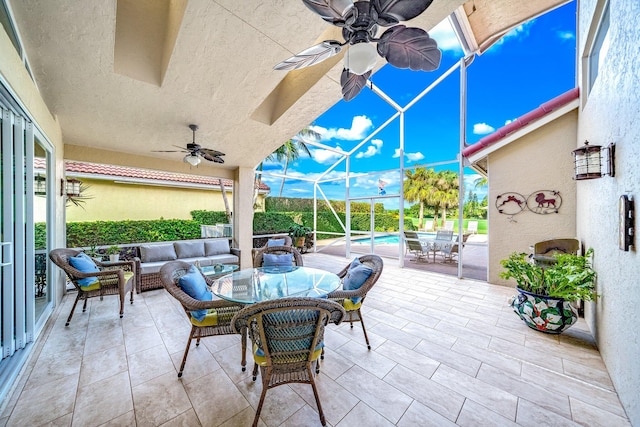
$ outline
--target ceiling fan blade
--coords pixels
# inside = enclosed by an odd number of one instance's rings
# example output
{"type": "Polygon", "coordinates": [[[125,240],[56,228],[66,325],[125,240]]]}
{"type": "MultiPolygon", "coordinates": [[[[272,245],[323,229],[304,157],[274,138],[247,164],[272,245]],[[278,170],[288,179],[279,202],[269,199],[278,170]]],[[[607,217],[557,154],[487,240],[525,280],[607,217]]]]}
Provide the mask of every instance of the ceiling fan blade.
{"type": "Polygon", "coordinates": [[[339,53],[342,49],[341,43],[335,40],[326,40],[305,50],[286,60],[278,64],[273,68],[276,70],[284,70],[288,71],[314,65],[339,53]]]}
{"type": "Polygon", "coordinates": [[[427,32],[419,28],[409,27],[402,25],[398,25],[388,29],[383,33],[378,43],[377,48],[379,55],[383,57],[392,65],[398,68],[409,68],[412,70],[433,71],[439,67],[442,55],[441,51],[437,48],[437,43],[434,39],[430,38],[427,32]]]}
{"type": "MultiPolygon", "coordinates": [[[[202,150],[198,153],[198,154],[205,159],[213,162],[222,164],[224,161],[223,159],[216,155],[212,155],[202,150]]],[[[221,155],[225,155],[222,152],[221,155]]],[[[210,151],[214,151],[216,150],[212,150],[210,151]]]]}
{"type": "Polygon", "coordinates": [[[200,151],[202,153],[204,158],[204,154],[214,157],[224,156],[226,154],[219,151],[211,149],[205,148],[201,148],[200,151]]]}
{"type": "Polygon", "coordinates": [[[357,96],[365,86],[367,81],[371,75],[371,70],[362,75],[359,75],[351,73],[346,69],[343,69],[341,76],[341,81],[343,98],[345,101],[349,101],[357,96]]]}
{"type": "Polygon", "coordinates": [[[311,10],[322,17],[322,19],[335,25],[340,25],[344,23],[343,17],[348,10],[352,8],[354,4],[352,0],[303,0],[303,3],[311,10]]]}
{"type": "Polygon", "coordinates": [[[426,10],[431,4],[433,0],[371,0],[371,3],[378,13],[378,19],[375,21],[382,26],[388,26],[397,24],[400,21],[406,21],[415,18],[426,10]]]}
{"type": "Polygon", "coordinates": [[[189,152],[185,150],[151,150],[151,152],[163,152],[167,153],[182,152],[189,152]]]}

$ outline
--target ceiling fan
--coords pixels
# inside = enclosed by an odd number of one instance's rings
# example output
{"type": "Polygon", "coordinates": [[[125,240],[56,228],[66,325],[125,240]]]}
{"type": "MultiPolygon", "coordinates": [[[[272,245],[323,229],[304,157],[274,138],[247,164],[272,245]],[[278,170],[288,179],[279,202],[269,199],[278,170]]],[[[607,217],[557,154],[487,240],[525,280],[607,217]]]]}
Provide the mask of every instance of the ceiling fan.
{"type": "Polygon", "coordinates": [[[398,68],[408,68],[412,70],[433,71],[439,67],[442,55],[435,40],[431,39],[425,30],[415,27],[407,27],[398,23],[417,17],[429,7],[433,0],[325,0],[302,0],[306,6],[326,21],[341,28],[345,41],[327,40],[311,47],[276,65],[275,70],[292,70],[314,65],[341,52],[343,46],[350,45],[345,57],[345,64],[341,77],[342,94],[346,101],[353,99],[364,87],[376,62],[376,53],[386,59],[388,63],[398,68]],[[379,26],[390,27],[378,39],[376,36],[379,26]],[[377,42],[377,49],[372,45],[377,42]]]}
{"type": "Polygon", "coordinates": [[[198,129],[198,126],[194,124],[190,124],[189,127],[193,133],[193,137],[192,142],[183,147],[175,145],[174,146],[182,150],[154,150],[154,152],[182,152],[189,153],[184,157],[183,161],[190,164],[193,166],[197,166],[201,161],[201,157],[209,161],[222,164],[225,160],[220,158],[226,154],[216,150],[201,147],[200,145],[195,142],[195,133],[198,129]]]}

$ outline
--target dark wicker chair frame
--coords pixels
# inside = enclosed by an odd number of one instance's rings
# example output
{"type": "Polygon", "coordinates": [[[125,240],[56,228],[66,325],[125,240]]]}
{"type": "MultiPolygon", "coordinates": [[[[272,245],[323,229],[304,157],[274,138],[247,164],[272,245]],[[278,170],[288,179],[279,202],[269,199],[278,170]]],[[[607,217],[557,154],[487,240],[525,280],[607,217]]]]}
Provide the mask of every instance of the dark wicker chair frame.
{"type": "Polygon", "coordinates": [[[309,383],[312,387],[322,425],[327,425],[315,383],[314,374],[319,372],[316,349],[324,340],[324,328],[329,322],[339,324],[345,315],[345,311],[340,304],[327,299],[315,298],[282,298],[254,304],[242,310],[233,318],[232,323],[235,330],[241,332],[248,329],[250,338],[255,346],[264,352],[264,362],[259,365],[254,363],[253,382],[256,378],[259,366],[262,380],[262,391],[253,424],[257,426],[267,390],[288,383],[309,383]]]}
{"type": "MultiPolygon", "coordinates": [[[[337,290],[329,294],[328,298],[342,304],[346,298],[360,297],[363,304],[368,293],[378,280],[383,270],[383,262],[382,258],[376,255],[371,254],[358,257],[361,263],[368,266],[373,270],[371,275],[359,289],[353,290],[337,290]]],[[[370,351],[371,348],[364,323],[361,308],[356,308],[358,309],[345,311],[347,316],[345,321],[349,321],[351,328],[353,328],[353,323],[357,321],[361,323],[367,347],[370,351]]],[[[347,275],[349,264],[344,269],[336,274],[342,279],[347,275]]]]}
{"type": "MultiPolygon", "coordinates": [[[[181,277],[186,274],[192,265],[189,263],[181,261],[170,261],[163,265],[160,271],[161,282],[165,289],[175,298],[180,302],[191,325],[191,330],[178,373],[178,378],[182,376],[184,368],[189,352],[191,343],[194,338],[196,339],[196,346],[199,346],[201,338],[219,335],[230,335],[236,333],[231,326],[231,320],[244,306],[240,304],[220,299],[216,299],[209,301],[200,301],[191,297],[179,287],[178,282],[181,277]],[[214,326],[197,326],[191,323],[191,311],[202,309],[215,309],[218,316],[218,323],[214,326]]],[[[242,362],[241,360],[242,371],[246,370],[246,330],[242,334],[242,362]]],[[[210,287],[215,281],[203,275],[203,277],[210,287]]]]}
{"type": "Polygon", "coordinates": [[[262,267],[263,265],[264,254],[274,254],[278,255],[287,254],[293,254],[293,265],[299,266],[303,266],[303,260],[302,256],[299,251],[295,248],[291,246],[272,246],[270,247],[266,247],[256,252],[255,256],[253,260],[253,267],[255,268],[262,267]]]}
{"type": "Polygon", "coordinates": [[[69,279],[73,284],[77,291],[77,296],[67,320],[65,326],[69,325],[79,300],[84,299],[83,312],[86,312],[87,302],[88,298],[98,297],[102,300],[104,295],[119,295],[120,301],[120,309],[119,314],[122,319],[124,312],[124,305],[126,293],[130,292],[130,303],[132,304],[134,300],[134,294],[136,274],[136,266],[134,261],[128,261],[106,262],[95,261],[96,264],[100,271],[89,273],[82,272],[74,268],[69,262],[69,258],[74,257],[83,252],[73,249],[62,248],[53,250],[48,254],[51,261],[64,271],[69,279]],[[79,285],[78,280],[89,277],[96,277],[99,281],[100,285],[99,289],[86,291],[79,285]],[[124,271],[129,271],[134,274],[129,280],[125,280],[124,271]]]}

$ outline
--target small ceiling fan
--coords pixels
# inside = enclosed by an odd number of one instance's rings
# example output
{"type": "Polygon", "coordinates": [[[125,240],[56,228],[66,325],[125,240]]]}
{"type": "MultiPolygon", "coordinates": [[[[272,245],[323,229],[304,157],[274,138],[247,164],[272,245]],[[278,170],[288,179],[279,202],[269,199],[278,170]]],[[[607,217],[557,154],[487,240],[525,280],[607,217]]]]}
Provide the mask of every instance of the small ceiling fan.
{"type": "Polygon", "coordinates": [[[226,154],[216,150],[201,147],[200,145],[195,142],[195,133],[198,129],[198,126],[194,124],[190,124],[189,127],[193,133],[193,137],[192,142],[183,147],[175,145],[174,146],[182,150],[154,150],[154,152],[180,152],[189,153],[184,157],[183,161],[190,164],[193,166],[197,166],[201,161],[200,156],[206,160],[221,164],[225,162],[221,157],[226,154]]]}
{"type": "Polygon", "coordinates": [[[306,6],[326,21],[341,28],[345,41],[327,40],[311,47],[276,65],[275,70],[292,70],[314,65],[339,53],[346,44],[351,45],[345,56],[345,65],[341,77],[342,94],[346,101],[353,99],[364,87],[376,62],[376,53],[386,59],[388,63],[398,68],[408,68],[412,70],[433,71],[439,67],[442,55],[435,40],[431,39],[426,31],[420,28],[395,24],[417,17],[429,7],[433,0],[362,0],[358,1],[348,0],[302,0],[306,6]],[[378,39],[376,36],[379,26],[390,27],[378,39]],[[371,43],[377,43],[377,49],[371,43]]]}

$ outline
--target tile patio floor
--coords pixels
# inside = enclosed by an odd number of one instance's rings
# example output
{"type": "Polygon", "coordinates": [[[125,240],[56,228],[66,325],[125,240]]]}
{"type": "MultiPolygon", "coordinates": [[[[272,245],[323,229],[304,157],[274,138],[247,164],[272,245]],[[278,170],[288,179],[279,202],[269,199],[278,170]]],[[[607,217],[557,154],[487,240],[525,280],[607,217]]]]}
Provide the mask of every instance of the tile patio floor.
{"type": "MultiPolygon", "coordinates": [[[[527,328],[505,303],[513,289],[412,269],[399,269],[393,260],[387,261],[381,278],[364,303],[366,322],[373,348],[367,351],[359,324],[351,331],[347,324],[327,328],[327,354],[317,381],[327,421],[332,426],[515,426],[630,426],[605,367],[583,320],[560,336],[545,335],[527,328]]],[[[199,348],[192,348],[181,380],[176,374],[190,327],[179,305],[162,289],[137,295],[133,306],[126,304],[124,320],[117,317],[117,296],[89,302],[88,312],[77,311],[69,327],[63,327],[73,298],[66,298],[37,343],[32,356],[0,416],[0,426],[250,426],[261,389],[260,381],[252,383],[249,374],[240,371],[240,341],[238,336],[207,337],[199,348]]],[[[320,426],[309,385],[286,385],[268,391],[261,426],[320,426]]],[[[305,264],[337,272],[349,260],[321,254],[306,254],[305,264]]]]}

